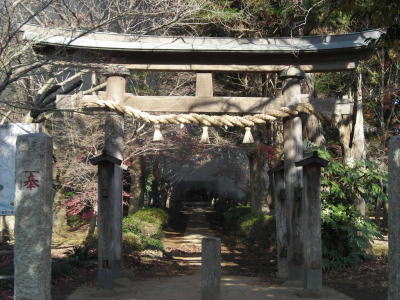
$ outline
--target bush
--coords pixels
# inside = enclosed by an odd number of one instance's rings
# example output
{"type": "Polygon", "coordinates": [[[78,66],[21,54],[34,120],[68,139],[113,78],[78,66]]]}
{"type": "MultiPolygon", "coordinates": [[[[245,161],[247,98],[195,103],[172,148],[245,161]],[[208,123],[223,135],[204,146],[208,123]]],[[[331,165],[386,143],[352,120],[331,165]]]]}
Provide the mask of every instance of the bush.
{"type": "Polygon", "coordinates": [[[144,208],[128,216],[123,219],[122,229],[124,237],[124,250],[126,253],[130,251],[140,251],[146,249],[150,249],[163,250],[163,245],[161,240],[163,236],[163,231],[162,229],[168,222],[169,217],[167,212],[158,208],[144,208]]]}
{"type": "Polygon", "coordinates": [[[323,263],[323,268],[326,270],[345,268],[357,264],[361,262],[369,257],[368,251],[371,247],[371,243],[373,239],[382,237],[376,226],[366,218],[362,217],[357,209],[353,206],[339,205],[324,203],[322,207],[321,217],[322,219],[322,241],[323,263]]]}
{"type": "Polygon", "coordinates": [[[243,216],[239,220],[239,232],[243,240],[248,247],[251,248],[258,247],[256,248],[266,249],[273,245],[275,240],[275,222],[274,218],[270,215],[260,214],[248,214],[243,216]]]}
{"type": "Polygon", "coordinates": [[[131,232],[127,232],[123,234],[123,252],[124,254],[128,254],[136,251],[140,251],[145,249],[145,246],[143,242],[143,238],[139,235],[135,233],[131,232]]]}
{"type": "Polygon", "coordinates": [[[145,238],[144,241],[146,250],[147,249],[162,251],[164,250],[164,247],[162,241],[158,239],[149,238],[145,238]]]}
{"type": "Polygon", "coordinates": [[[224,227],[232,233],[233,233],[236,238],[236,243],[243,243],[247,248],[252,249],[256,247],[261,249],[265,249],[273,245],[275,238],[275,222],[273,216],[262,214],[252,214],[250,206],[238,206],[229,208],[224,214],[224,227]]]}
{"type": "Polygon", "coordinates": [[[224,212],[224,227],[231,231],[233,230],[237,230],[239,226],[239,219],[246,215],[250,214],[252,209],[248,206],[236,206],[228,209],[224,212]]]}
{"type": "Polygon", "coordinates": [[[163,227],[168,224],[169,217],[168,213],[164,210],[160,208],[145,208],[138,211],[131,215],[140,220],[149,223],[155,223],[159,224],[163,227]]]}
{"type": "Polygon", "coordinates": [[[379,203],[387,201],[387,196],[384,190],[387,180],[387,172],[372,162],[368,161],[358,161],[353,166],[349,166],[339,161],[333,160],[329,153],[319,150],[319,155],[331,161],[327,167],[323,169],[321,184],[322,186],[321,193],[322,207],[321,206],[322,231],[323,269],[340,269],[359,263],[369,257],[369,252],[373,239],[382,237],[376,225],[360,214],[353,204],[355,199],[364,199],[369,207],[373,206],[374,202],[379,203]]]}

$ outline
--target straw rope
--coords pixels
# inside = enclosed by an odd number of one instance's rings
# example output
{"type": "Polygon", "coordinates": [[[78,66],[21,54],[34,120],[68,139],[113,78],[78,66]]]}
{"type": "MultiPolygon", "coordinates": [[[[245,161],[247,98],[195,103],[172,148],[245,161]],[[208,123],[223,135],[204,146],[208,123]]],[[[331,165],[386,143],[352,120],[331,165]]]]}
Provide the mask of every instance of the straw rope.
{"type": "Polygon", "coordinates": [[[82,104],[82,107],[87,109],[94,108],[103,108],[112,110],[125,115],[140,119],[148,123],[159,124],[197,124],[205,126],[227,126],[231,127],[235,126],[242,127],[250,127],[278,119],[297,115],[300,113],[310,114],[315,113],[313,107],[308,103],[303,103],[289,107],[282,107],[278,109],[268,109],[262,114],[246,115],[242,116],[232,115],[211,115],[192,113],[155,115],[147,113],[129,106],[118,104],[113,101],[101,100],[87,102],[82,104]]]}

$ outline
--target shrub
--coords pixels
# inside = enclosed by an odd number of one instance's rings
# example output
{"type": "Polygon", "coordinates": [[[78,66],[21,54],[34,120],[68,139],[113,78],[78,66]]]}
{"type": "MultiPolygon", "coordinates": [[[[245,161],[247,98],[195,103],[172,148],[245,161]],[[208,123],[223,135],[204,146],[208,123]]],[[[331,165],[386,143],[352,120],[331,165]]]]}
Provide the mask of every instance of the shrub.
{"type": "Polygon", "coordinates": [[[229,230],[237,230],[239,226],[239,219],[242,217],[251,213],[251,208],[248,206],[236,206],[228,209],[224,212],[224,226],[229,230]]]}
{"type": "Polygon", "coordinates": [[[257,248],[265,249],[273,245],[275,238],[275,222],[274,218],[270,215],[262,214],[248,214],[243,216],[239,220],[239,231],[242,238],[246,245],[250,248],[259,247],[257,248]]]}
{"type": "Polygon", "coordinates": [[[131,232],[127,232],[123,234],[123,253],[126,254],[132,253],[132,252],[144,250],[145,246],[143,242],[143,240],[141,236],[135,233],[131,232]]]}
{"type": "Polygon", "coordinates": [[[152,249],[161,250],[164,248],[161,240],[163,236],[163,231],[162,229],[168,222],[169,217],[167,212],[158,208],[144,208],[128,216],[123,219],[122,229],[124,236],[124,244],[125,242],[124,250],[128,252],[131,251],[138,251],[146,249],[152,249]]]}
{"type": "Polygon", "coordinates": [[[124,218],[123,217],[122,224],[122,229],[123,233],[135,233],[139,234],[141,231],[141,225],[139,220],[132,215],[131,215],[124,218]]]}
{"type": "Polygon", "coordinates": [[[168,213],[164,210],[160,208],[145,208],[138,211],[131,215],[132,217],[137,219],[148,223],[155,223],[160,224],[163,228],[168,222],[169,217],[168,213]]]}
{"type": "Polygon", "coordinates": [[[338,269],[344,268],[361,262],[370,256],[367,249],[370,249],[372,240],[382,236],[375,225],[367,219],[361,216],[358,210],[354,206],[339,205],[324,203],[322,207],[321,217],[322,219],[322,239],[323,267],[325,270],[338,269]]]}
{"type": "Polygon", "coordinates": [[[339,161],[333,160],[329,153],[325,151],[319,150],[319,155],[331,161],[323,170],[321,184],[322,186],[321,193],[322,207],[321,206],[322,231],[323,269],[338,269],[348,267],[352,265],[357,264],[369,257],[368,253],[373,239],[382,237],[376,225],[360,214],[353,204],[356,198],[364,199],[370,207],[375,203],[379,203],[387,201],[387,196],[384,190],[387,180],[387,172],[370,161],[358,161],[352,166],[347,165],[339,161]]]}
{"type": "Polygon", "coordinates": [[[164,249],[164,247],[162,241],[158,239],[148,238],[144,238],[145,247],[146,249],[150,249],[154,250],[163,251],[164,249]]]}
{"type": "Polygon", "coordinates": [[[265,249],[269,247],[274,243],[275,237],[275,223],[274,219],[271,215],[259,214],[252,214],[250,206],[235,206],[237,207],[232,207],[226,210],[224,214],[224,227],[232,233],[236,238],[236,243],[243,243],[247,248],[251,249],[257,247],[261,249],[265,249]]]}

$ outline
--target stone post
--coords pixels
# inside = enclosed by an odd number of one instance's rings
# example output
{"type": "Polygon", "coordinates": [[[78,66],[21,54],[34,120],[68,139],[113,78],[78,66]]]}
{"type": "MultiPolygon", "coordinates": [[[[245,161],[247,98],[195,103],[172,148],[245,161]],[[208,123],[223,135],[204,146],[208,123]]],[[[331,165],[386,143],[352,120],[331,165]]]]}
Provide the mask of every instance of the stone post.
{"type": "Polygon", "coordinates": [[[325,167],[328,163],[326,160],[319,158],[318,153],[314,151],[312,155],[300,161],[296,162],[296,166],[303,166],[303,199],[304,221],[303,235],[304,239],[304,296],[318,297],[322,288],[322,258],[321,235],[321,199],[320,195],[321,181],[321,167],[325,167]]]}
{"type": "Polygon", "coordinates": [[[18,136],[17,140],[16,167],[15,223],[14,268],[14,287],[15,299],[20,300],[51,299],[51,248],[53,201],[54,194],[52,182],[52,139],[47,135],[39,133],[18,136]]]}
{"type": "Polygon", "coordinates": [[[389,207],[388,211],[389,235],[389,255],[388,259],[389,273],[389,283],[388,300],[400,300],[400,136],[395,136],[390,139],[389,146],[389,159],[388,163],[389,171],[389,207]]]}
{"type": "Polygon", "coordinates": [[[272,193],[274,204],[275,215],[276,225],[277,247],[277,257],[278,277],[283,278],[288,278],[287,252],[288,240],[287,231],[287,227],[285,207],[285,193],[284,170],[284,166],[282,160],[277,166],[269,171],[271,180],[272,193]]]}
{"type": "MultiPolygon", "coordinates": [[[[284,163],[285,185],[285,210],[287,215],[288,243],[288,277],[289,281],[299,281],[303,280],[304,268],[303,239],[303,223],[301,194],[302,176],[302,167],[295,167],[295,162],[301,160],[303,156],[302,123],[300,116],[295,116],[284,119],[284,163]]],[[[291,67],[280,73],[279,78],[283,80],[283,100],[285,106],[295,105],[301,102],[301,90],[300,83],[304,76],[304,72],[297,68],[291,67]]]]}
{"type": "MultiPolygon", "coordinates": [[[[98,211],[98,280],[99,287],[108,289],[113,287],[113,279],[117,278],[122,268],[122,187],[123,173],[120,165],[123,159],[124,133],[124,116],[112,113],[106,117],[105,126],[105,143],[103,155],[91,162],[98,163],[99,167],[98,182],[99,186],[98,211]]],[[[130,74],[126,70],[118,68],[112,68],[107,70],[107,80],[106,99],[111,100],[117,103],[121,103],[125,96],[125,89],[126,81],[125,77],[130,74]]]]}
{"type": "Polygon", "coordinates": [[[221,259],[221,242],[219,238],[202,238],[202,259],[201,282],[201,294],[202,300],[221,300],[220,290],[221,272],[221,267],[220,263],[221,259]]]}

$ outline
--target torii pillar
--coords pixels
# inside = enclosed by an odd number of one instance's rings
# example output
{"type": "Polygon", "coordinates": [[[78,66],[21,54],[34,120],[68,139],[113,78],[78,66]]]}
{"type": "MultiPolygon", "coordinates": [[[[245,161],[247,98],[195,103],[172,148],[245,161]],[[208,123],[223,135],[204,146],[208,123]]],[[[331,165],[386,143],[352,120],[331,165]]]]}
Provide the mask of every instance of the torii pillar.
{"type": "Polygon", "coordinates": [[[305,297],[320,297],[322,288],[322,257],[321,224],[321,198],[320,194],[321,182],[321,168],[327,166],[328,161],[319,157],[316,151],[312,153],[312,155],[296,163],[296,166],[303,166],[303,200],[304,226],[303,230],[304,238],[304,289],[300,294],[305,297]]]}
{"type": "MultiPolygon", "coordinates": [[[[99,287],[109,289],[113,287],[113,280],[118,277],[122,267],[122,183],[123,177],[122,169],[120,165],[123,159],[124,133],[124,117],[120,115],[111,114],[106,117],[105,124],[105,138],[103,154],[96,158],[92,159],[92,163],[99,165],[98,194],[99,192],[98,203],[98,282],[99,287]]],[[[122,102],[125,95],[126,77],[130,72],[120,68],[111,68],[106,71],[107,80],[106,99],[114,101],[118,104],[122,102]]]]}
{"type": "MultiPolygon", "coordinates": [[[[288,267],[288,281],[302,281],[304,274],[303,225],[303,213],[301,196],[302,178],[302,167],[296,167],[295,162],[302,160],[303,156],[302,122],[300,116],[293,116],[284,119],[284,160],[285,204],[288,239],[288,251],[287,255],[288,267]]],[[[305,75],[303,71],[295,67],[290,67],[279,74],[279,78],[283,81],[283,104],[287,107],[301,103],[301,88],[300,84],[305,75]]]]}
{"type": "Polygon", "coordinates": [[[277,276],[281,278],[288,278],[287,248],[288,244],[287,227],[287,217],[285,209],[285,193],[284,170],[284,162],[280,160],[280,163],[275,167],[269,170],[269,173],[271,185],[274,204],[276,225],[277,254],[277,265],[278,271],[277,276]]]}

